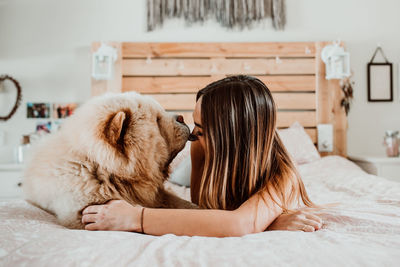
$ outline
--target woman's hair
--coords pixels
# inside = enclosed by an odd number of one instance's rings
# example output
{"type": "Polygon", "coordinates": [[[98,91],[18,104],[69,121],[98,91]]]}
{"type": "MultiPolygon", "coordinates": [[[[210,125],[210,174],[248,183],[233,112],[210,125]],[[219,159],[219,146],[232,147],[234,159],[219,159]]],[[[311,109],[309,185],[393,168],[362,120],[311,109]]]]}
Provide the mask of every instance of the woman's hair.
{"type": "Polygon", "coordinates": [[[210,84],[197,93],[197,101],[201,96],[201,119],[205,141],[205,162],[199,190],[198,203],[201,208],[221,209],[230,210],[236,209],[253,195],[260,192],[268,192],[272,199],[277,204],[285,211],[301,200],[307,206],[313,205],[308,196],[302,181],[289,155],[277,133],[276,124],[276,107],[270,91],[263,82],[254,77],[240,75],[228,77],[210,84]]]}

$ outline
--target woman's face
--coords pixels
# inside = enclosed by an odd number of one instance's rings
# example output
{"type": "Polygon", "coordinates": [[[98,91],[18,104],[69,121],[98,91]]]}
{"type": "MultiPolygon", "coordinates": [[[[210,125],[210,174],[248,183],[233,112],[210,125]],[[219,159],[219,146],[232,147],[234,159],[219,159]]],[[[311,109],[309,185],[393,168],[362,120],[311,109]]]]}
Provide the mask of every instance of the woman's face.
{"type": "Polygon", "coordinates": [[[201,104],[202,98],[200,97],[198,101],[196,103],[195,108],[193,114],[193,116],[195,127],[193,130],[193,134],[199,139],[194,143],[199,143],[204,151],[205,147],[205,142],[203,134],[202,122],[201,117],[201,104]]]}

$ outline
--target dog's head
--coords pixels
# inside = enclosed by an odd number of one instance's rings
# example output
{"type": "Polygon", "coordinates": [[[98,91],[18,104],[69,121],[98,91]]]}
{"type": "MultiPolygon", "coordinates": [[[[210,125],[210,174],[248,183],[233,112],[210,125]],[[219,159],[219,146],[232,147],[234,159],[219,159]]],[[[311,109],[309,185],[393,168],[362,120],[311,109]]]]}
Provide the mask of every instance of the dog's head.
{"type": "Polygon", "coordinates": [[[88,159],[94,161],[111,173],[125,177],[145,179],[148,177],[152,179],[164,180],[168,175],[168,168],[169,164],[179,151],[183,149],[189,135],[189,128],[183,121],[182,117],[166,112],[153,98],[133,93],[110,94],[95,98],[84,105],[68,120],[62,130],[70,131],[72,146],[82,153],[86,153],[88,159]]]}

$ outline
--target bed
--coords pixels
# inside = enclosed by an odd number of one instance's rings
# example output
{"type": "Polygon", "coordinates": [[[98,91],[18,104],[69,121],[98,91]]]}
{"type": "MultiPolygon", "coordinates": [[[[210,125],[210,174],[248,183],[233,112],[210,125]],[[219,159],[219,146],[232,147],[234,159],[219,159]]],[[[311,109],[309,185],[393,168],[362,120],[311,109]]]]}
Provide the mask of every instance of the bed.
{"type": "MultiPolygon", "coordinates": [[[[346,118],[340,106],[341,92],[337,82],[324,80],[324,69],[319,56],[324,42],[308,43],[211,43],[207,44],[169,43],[110,43],[119,50],[113,80],[92,82],[92,94],[97,95],[106,92],[121,92],[133,90],[154,96],[166,109],[184,114],[189,123],[195,92],[205,84],[215,79],[240,72],[257,76],[265,81],[273,93],[278,105],[278,127],[283,131],[297,121],[303,126],[312,146],[317,145],[318,137],[316,126],[321,123],[331,123],[334,129],[334,148],[332,152],[323,152],[322,156],[297,165],[311,199],[318,204],[337,203],[337,205],[318,212],[324,222],[323,229],[313,233],[278,231],[272,231],[231,238],[181,237],[169,234],[159,237],[123,232],[93,232],[67,229],[57,224],[53,216],[22,200],[0,200],[0,266],[94,266],[243,266],[400,266],[400,183],[367,174],[346,158],[346,118]]],[[[190,199],[189,188],[167,182],[167,187],[185,199],[190,199]]],[[[94,51],[99,43],[93,43],[94,51]]]]}
{"type": "MultiPolygon", "coordinates": [[[[388,181],[384,178],[368,175],[353,163],[340,156],[328,156],[308,164],[300,165],[300,171],[311,198],[318,203],[341,202],[338,206],[319,213],[324,221],[324,228],[314,233],[273,231],[239,237],[223,238],[189,237],[179,237],[171,234],[158,237],[126,232],[93,232],[77,230],[68,230],[57,224],[53,216],[21,200],[0,202],[0,230],[1,234],[0,247],[0,266],[7,266],[185,266],[400,266],[400,183],[388,181]]],[[[179,195],[188,199],[189,193],[187,188],[169,184],[179,195]]]]}

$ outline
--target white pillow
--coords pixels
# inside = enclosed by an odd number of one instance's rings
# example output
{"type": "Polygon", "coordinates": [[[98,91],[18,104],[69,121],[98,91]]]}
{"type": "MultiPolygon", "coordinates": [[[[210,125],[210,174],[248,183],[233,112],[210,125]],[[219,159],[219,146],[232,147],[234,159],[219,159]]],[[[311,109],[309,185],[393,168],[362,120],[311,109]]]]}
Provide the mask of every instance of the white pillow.
{"type": "Polygon", "coordinates": [[[300,123],[296,122],[286,129],[278,130],[279,135],[284,145],[294,161],[298,164],[304,164],[312,162],[316,160],[320,159],[320,155],[308,134],[305,131],[303,127],[300,123]]]}
{"type": "Polygon", "coordinates": [[[181,185],[189,187],[190,185],[191,168],[190,147],[191,143],[192,142],[188,141],[185,146],[183,150],[180,152],[178,154],[175,158],[171,163],[171,169],[172,171],[170,176],[169,181],[179,185],[181,185]]]}
{"type": "Polygon", "coordinates": [[[169,181],[182,186],[190,187],[191,165],[191,160],[190,155],[189,155],[174,169],[170,176],[169,181]]]}

